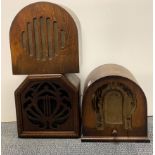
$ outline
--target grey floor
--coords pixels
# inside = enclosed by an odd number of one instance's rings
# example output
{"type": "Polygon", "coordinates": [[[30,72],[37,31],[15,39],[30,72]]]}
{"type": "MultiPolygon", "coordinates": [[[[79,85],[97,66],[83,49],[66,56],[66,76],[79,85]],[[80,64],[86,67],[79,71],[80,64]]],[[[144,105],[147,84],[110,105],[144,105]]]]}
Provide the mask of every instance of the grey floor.
{"type": "Polygon", "coordinates": [[[21,139],[17,137],[16,122],[6,123],[2,123],[2,155],[152,155],[153,153],[153,144],[152,140],[153,135],[152,131],[153,127],[153,121],[152,117],[148,117],[148,131],[149,139],[152,141],[149,143],[102,143],[104,142],[99,143],[81,142],[80,139],[21,139]]]}

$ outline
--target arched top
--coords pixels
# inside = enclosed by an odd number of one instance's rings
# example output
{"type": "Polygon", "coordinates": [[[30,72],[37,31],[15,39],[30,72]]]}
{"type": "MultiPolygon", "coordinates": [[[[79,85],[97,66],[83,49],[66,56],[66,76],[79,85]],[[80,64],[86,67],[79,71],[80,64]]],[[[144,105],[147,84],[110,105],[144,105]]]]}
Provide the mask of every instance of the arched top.
{"type": "MultiPolygon", "coordinates": [[[[83,134],[83,140],[87,139],[95,141],[96,140],[107,141],[105,140],[114,141],[120,141],[125,139],[128,140],[129,139],[136,140],[131,137],[137,136],[137,140],[141,140],[141,137],[144,137],[144,140],[147,140],[147,103],[145,95],[143,91],[137,83],[129,78],[115,74],[111,75],[107,74],[107,76],[100,77],[100,78],[93,81],[87,85],[86,84],[85,90],[83,96],[82,106],[83,134]],[[117,136],[118,139],[113,138],[117,136]]],[[[90,81],[93,79],[89,77],[90,81]]]]}
{"type": "Polygon", "coordinates": [[[129,70],[124,67],[120,65],[114,64],[106,64],[102,65],[94,69],[88,76],[85,83],[85,89],[89,87],[91,84],[100,79],[106,77],[114,76],[118,76],[123,77],[129,79],[134,82],[137,83],[136,79],[134,77],[129,70]]]}
{"type": "MultiPolygon", "coordinates": [[[[86,84],[85,82],[84,94],[86,94],[90,92],[88,91],[96,90],[96,87],[99,87],[103,81],[110,81],[106,83],[110,83],[106,86],[114,87],[112,85],[114,84],[115,87],[118,83],[118,85],[126,86],[123,83],[126,82],[124,83],[129,83],[127,84],[133,87],[131,88],[135,88],[136,91],[136,89],[140,92],[141,96],[143,96],[145,99],[146,102],[146,97],[144,92],[140,86],[134,81],[126,77],[115,75],[107,75],[109,76],[101,77],[101,78],[94,81],[92,80],[89,81],[91,82],[86,84]],[[122,83],[120,82],[120,83],[118,82],[117,84],[117,81],[122,81],[124,82],[122,83]]],[[[102,89],[102,86],[101,87],[102,89]]]]}
{"type": "Polygon", "coordinates": [[[12,58],[13,72],[15,74],[29,74],[61,73],[79,72],[78,47],[78,34],[76,25],[72,17],[66,10],[59,6],[55,4],[47,2],[38,2],[29,5],[25,7],[17,14],[12,23],[10,30],[10,42],[12,58]],[[75,65],[69,65],[73,63],[75,65]]]}

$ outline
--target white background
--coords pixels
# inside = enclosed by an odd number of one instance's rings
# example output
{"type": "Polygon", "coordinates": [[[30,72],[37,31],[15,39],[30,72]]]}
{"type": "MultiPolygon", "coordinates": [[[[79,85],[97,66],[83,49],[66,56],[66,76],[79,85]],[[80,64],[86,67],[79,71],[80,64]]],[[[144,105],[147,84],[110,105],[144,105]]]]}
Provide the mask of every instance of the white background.
{"type": "MultiPolygon", "coordinates": [[[[107,63],[115,63],[123,66],[130,70],[133,74],[144,91],[146,95],[148,103],[148,114],[149,116],[153,115],[152,104],[153,106],[152,93],[153,75],[152,71],[153,61],[153,56],[152,47],[153,42],[152,40],[153,24],[152,17],[153,8],[152,0],[52,0],[51,2],[56,3],[66,8],[74,18],[77,23],[79,31],[79,37],[80,69],[80,73],[76,74],[81,78],[81,87],[83,91],[84,82],[88,74],[95,68],[100,65],[107,63]]],[[[9,31],[11,23],[16,14],[25,6],[33,2],[37,2],[34,0],[2,0],[2,104],[1,108],[2,112],[1,117],[2,122],[11,121],[15,121],[16,119],[14,95],[14,91],[21,83],[25,79],[26,75],[12,75],[11,60],[9,40],[9,31]]]]}

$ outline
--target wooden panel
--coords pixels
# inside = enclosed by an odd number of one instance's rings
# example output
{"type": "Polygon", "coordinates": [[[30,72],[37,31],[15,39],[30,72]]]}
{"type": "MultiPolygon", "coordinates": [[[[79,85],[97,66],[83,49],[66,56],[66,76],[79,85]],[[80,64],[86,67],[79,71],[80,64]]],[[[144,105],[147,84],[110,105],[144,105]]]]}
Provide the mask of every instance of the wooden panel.
{"type": "Polygon", "coordinates": [[[112,65],[108,64],[100,67],[91,72],[86,81],[85,85],[83,101],[82,106],[82,120],[83,124],[82,133],[83,135],[82,140],[85,141],[149,141],[147,137],[147,104],[145,94],[135,81],[131,73],[123,67],[116,65],[112,65]],[[115,71],[113,72],[114,67],[115,71]]]}
{"type": "Polygon", "coordinates": [[[113,90],[108,92],[107,92],[106,96],[105,94],[103,105],[104,103],[104,111],[105,119],[105,123],[110,124],[122,124],[123,122],[123,97],[119,91],[113,90]]]}
{"type": "Polygon", "coordinates": [[[77,86],[72,85],[72,84],[68,78],[62,75],[52,75],[48,76],[28,76],[24,82],[18,88],[15,93],[16,101],[16,107],[18,127],[18,133],[19,137],[80,137],[80,122],[79,116],[80,118],[79,112],[80,114],[79,107],[79,79],[76,80],[77,86]]]}
{"type": "Polygon", "coordinates": [[[68,73],[79,72],[78,43],[78,34],[76,25],[74,21],[67,11],[58,5],[46,2],[38,2],[29,5],[24,8],[17,14],[12,23],[10,30],[10,42],[12,59],[13,71],[14,74],[36,74],[57,73],[68,73]]]}

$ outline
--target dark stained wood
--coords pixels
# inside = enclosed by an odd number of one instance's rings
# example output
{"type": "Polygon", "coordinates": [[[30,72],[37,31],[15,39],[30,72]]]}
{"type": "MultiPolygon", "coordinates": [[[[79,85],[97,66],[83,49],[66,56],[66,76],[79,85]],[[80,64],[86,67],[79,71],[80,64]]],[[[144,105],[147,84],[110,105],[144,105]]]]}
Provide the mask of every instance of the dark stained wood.
{"type": "Polygon", "coordinates": [[[80,112],[79,89],[80,85],[79,80],[75,75],[67,75],[67,76],[60,74],[55,74],[51,75],[33,76],[28,76],[24,81],[17,89],[15,92],[17,121],[18,133],[18,137],[47,137],[68,138],[79,137],[81,128],[80,127],[80,112]]]}
{"type": "Polygon", "coordinates": [[[128,70],[121,66],[112,64],[108,64],[99,67],[92,71],[88,77],[86,81],[85,86],[82,107],[82,141],[119,141],[128,142],[126,141],[133,142],[149,142],[147,135],[147,103],[145,95],[143,91],[139,86],[133,76],[128,70]]]}
{"type": "Polygon", "coordinates": [[[78,33],[76,25],[72,17],[66,10],[59,6],[55,4],[47,2],[38,2],[29,5],[25,7],[17,14],[12,23],[10,30],[10,45],[11,49],[12,61],[13,74],[43,74],[74,73],[79,72],[79,68],[78,45],[78,33]]]}

